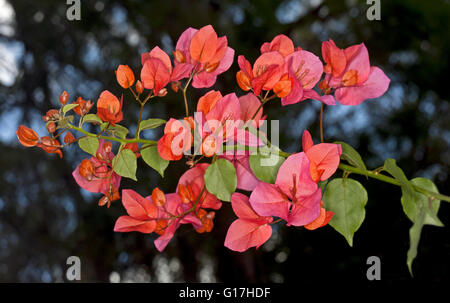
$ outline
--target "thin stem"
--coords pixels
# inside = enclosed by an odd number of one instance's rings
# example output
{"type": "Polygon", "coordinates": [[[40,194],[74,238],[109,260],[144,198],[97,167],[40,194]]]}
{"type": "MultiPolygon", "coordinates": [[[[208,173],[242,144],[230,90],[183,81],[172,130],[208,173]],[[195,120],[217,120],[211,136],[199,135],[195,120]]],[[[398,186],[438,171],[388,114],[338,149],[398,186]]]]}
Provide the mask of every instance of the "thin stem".
{"type": "Polygon", "coordinates": [[[142,103],[141,104],[139,116],[139,119],[138,119],[136,131],[135,138],[139,139],[140,123],[141,123],[143,111],[145,103],[144,102],[142,103]]]}
{"type": "Polygon", "coordinates": [[[320,139],[322,144],[324,142],[323,133],[323,115],[324,107],[324,103],[321,103],[320,116],[320,139]]]}
{"type": "Polygon", "coordinates": [[[114,137],[104,136],[97,136],[97,134],[94,134],[86,131],[81,128],[77,127],[73,125],[69,124],[68,128],[75,130],[84,134],[87,136],[92,137],[99,138],[111,141],[113,141],[125,144],[130,143],[139,143],[155,145],[158,143],[156,141],[141,139],[136,138],[132,139],[123,139],[114,137]]]}
{"type": "Polygon", "coordinates": [[[187,88],[189,85],[193,77],[193,73],[189,78],[184,87],[182,90],[185,106],[186,117],[190,116],[189,115],[189,110],[187,100],[187,96],[186,94],[187,88]]]}
{"type": "MultiPolygon", "coordinates": [[[[355,167],[344,164],[339,164],[339,168],[347,172],[355,173],[373,178],[388,183],[399,186],[403,186],[400,182],[395,179],[382,174],[360,169],[355,167]]],[[[445,201],[450,202],[450,197],[434,192],[428,190],[418,186],[411,184],[416,191],[437,199],[445,201]]]]}

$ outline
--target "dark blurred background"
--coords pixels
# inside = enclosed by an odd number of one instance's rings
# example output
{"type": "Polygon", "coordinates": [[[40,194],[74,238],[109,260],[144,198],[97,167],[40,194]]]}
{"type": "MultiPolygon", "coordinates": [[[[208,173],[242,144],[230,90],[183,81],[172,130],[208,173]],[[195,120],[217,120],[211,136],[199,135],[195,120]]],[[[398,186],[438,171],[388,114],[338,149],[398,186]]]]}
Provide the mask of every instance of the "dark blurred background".
{"type": "MultiPolygon", "coordinates": [[[[65,1],[0,0],[0,282],[65,282],[66,258],[72,255],[80,256],[82,281],[195,282],[293,282],[305,280],[366,280],[367,257],[374,255],[381,257],[382,280],[411,280],[406,264],[410,223],[402,211],[399,188],[378,181],[355,177],[367,187],[369,198],[365,222],[355,236],[353,248],[349,247],[344,238],[328,226],[315,231],[278,226],[269,242],[256,251],[252,249],[242,254],[229,251],[223,244],[228,226],[236,218],[227,204],[217,213],[213,233],[199,235],[190,227],[182,227],[163,253],[158,253],[153,244],[154,236],[135,233],[118,234],[113,232],[114,221],[125,212],[120,202],[114,202],[110,209],[99,208],[96,203],[100,196],[88,193],[77,186],[71,174],[76,165],[86,155],[74,146],[65,152],[63,160],[37,149],[26,149],[19,145],[14,132],[20,123],[33,127],[42,137],[46,132],[40,116],[58,105],[58,96],[64,89],[69,92],[71,102],[79,96],[96,101],[103,88],[120,94],[113,72],[119,64],[129,64],[138,75],[140,68],[140,54],[157,45],[170,53],[180,34],[189,26],[197,28],[211,23],[220,35],[227,35],[230,46],[253,62],[258,57],[260,45],[281,32],[290,36],[296,45],[320,55],[321,41],[331,38],[341,47],[363,42],[368,46],[372,65],[380,66],[392,80],[389,91],[381,98],[368,101],[357,107],[334,106],[325,109],[325,139],[346,141],[357,148],[370,168],[381,166],[385,158],[394,156],[409,178],[420,176],[431,178],[443,194],[449,194],[449,170],[450,118],[449,97],[450,1],[381,0],[381,21],[368,21],[366,17],[367,1],[308,0],[180,1],[107,0],[81,1],[81,21],[67,21],[65,1]]],[[[427,226],[423,229],[418,256],[414,264],[415,279],[440,281],[449,279],[450,261],[450,229],[427,226]]],[[[321,105],[315,101],[307,101],[282,108],[276,101],[264,108],[271,119],[281,119],[281,148],[291,152],[300,150],[300,135],[307,127],[318,140],[318,115],[321,105]]],[[[168,192],[174,191],[176,183],[186,166],[182,163],[170,164],[164,179],[139,160],[138,183],[123,179],[122,188],[132,188],[145,196],[157,185],[168,192]]],[[[144,117],[182,117],[184,109],[180,94],[171,93],[147,107],[144,117]]],[[[220,89],[224,94],[235,91],[242,95],[234,80],[237,67],[235,62],[228,72],[220,76],[213,89],[220,89]]],[[[138,107],[127,92],[124,101],[125,123],[135,129],[138,107]]],[[[438,216],[448,227],[450,208],[443,202],[438,216]]],[[[191,108],[205,90],[189,89],[191,108]]],[[[157,139],[161,134],[161,129],[146,134],[148,139],[157,139]]]]}

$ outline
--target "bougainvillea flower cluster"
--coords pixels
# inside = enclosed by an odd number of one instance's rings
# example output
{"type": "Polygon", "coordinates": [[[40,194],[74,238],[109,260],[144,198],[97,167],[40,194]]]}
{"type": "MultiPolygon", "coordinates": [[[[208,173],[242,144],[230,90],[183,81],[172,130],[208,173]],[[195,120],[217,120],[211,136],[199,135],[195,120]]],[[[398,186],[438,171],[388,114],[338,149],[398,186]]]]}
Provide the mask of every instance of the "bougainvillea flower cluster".
{"type": "MultiPolygon", "coordinates": [[[[49,110],[43,118],[50,136],[39,137],[35,131],[21,124],[17,131],[18,142],[27,147],[37,146],[49,153],[56,153],[62,157],[62,149],[75,143],[91,156],[83,158],[73,172],[74,181],[84,190],[102,194],[97,204],[111,206],[111,202],[121,199],[126,214],[116,220],[114,231],[124,233],[135,231],[146,234],[155,234],[155,246],[160,251],[164,250],[181,225],[189,225],[199,233],[211,232],[214,227],[214,220],[224,205],[231,206],[237,218],[229,228],[223,244],[230,249],[241,252],[253,247],[259,248],[271,237],[273,225],[284,222],[286,226],[301,226],[308,230],[313,230],[327,225],[337,214],[325,208],[323,187],[338,169],[343,151],[340,144],[322,142],[314,145],[311,135],[306,129],[301,137],[303,151],[289,154],[275,148],[269,140],[265,124],[269,122],[263,108],[273,99],[279,99],[282,106],[289,106],[309,99],[318,100],[323,105],[358,105],[367,99],[382,96],[388,88],[389,80],[380,68],[370,66],[368,52],[363,43],[340,50],[331,39],[322,43],[322,60],[314,54],[298,46],[287,36],[279,35],[261,45],[257,59],[250,61],[242,55],[237,56],[237,83],[244,93],[210,89],[196,103],[195,112],[190,112],[187,91],[190,84],[195,88],[210,88],[215,84],[218,76],[231,68],[235,58],[235,51],[229,47],[227,37],[218,35],[210,24],[199,29],[189,28],[182,33],[170,55],[157,45],[141,55],[140,71],[136,72],[129,66],[121,63],[114,72],[118,84],[124,91],[119,94],[103,89],[95,103],[79,97],[71,104],[68,92],[63,92],[59,98],[61,108],[49,110]],[[122,177],[136,180],[136,168],[144,162],[162,175],[171,161],[185,161],[187,170],[179,177],[177,188],[165,192],[156,186],[143,196],[131,189],[120,189],[122,177]],[[183,95],[186,116],[176,117],[170,113],[166,119],[143,117],[143,108],[155,98],[163,98],[171,93],[183,95]],[[131,134],[122,123],[129,102],[137,102],[141,108],[135,134],[131,134]],[[141,132],[165,125],[157,141],[141,139],[141,132]],[[263,149],[276,153],[277,166],[260,164],[263,149]],[[98,129],[97,134],[86,131],[85,124],[98,129]],[[95,104],[96,113],[90,112],[95,104]],[[76,117],[80,123],[73,123],[76,117]]],[[[270,102],[270,106],[278,106],[276,102],[270,102]]]]}

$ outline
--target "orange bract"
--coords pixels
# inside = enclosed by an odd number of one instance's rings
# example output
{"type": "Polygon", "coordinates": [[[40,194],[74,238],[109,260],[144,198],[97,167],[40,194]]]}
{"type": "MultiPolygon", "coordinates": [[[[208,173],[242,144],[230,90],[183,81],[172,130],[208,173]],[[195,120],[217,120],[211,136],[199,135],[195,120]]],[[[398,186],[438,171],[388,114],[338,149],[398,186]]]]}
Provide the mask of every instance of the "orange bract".
{"type": "Polygon", "coordinates": [[[39,137],[35,131],[23,125],[20,125],[17,130],[16,133],[18,139],[21,144],[27,147],[31,147],[35,146],[38,142],[39,141],[39,137]]]}
{"type": "Polygon", "coordinates": [[[199,99],[197,106],[197,111],[201,112],[205,115],[211,110],[222,97],[222,95],[220,91],[216,91],[212,90],[207,93],[199,99]]]}
{"type": "Polygon", "coordinates": [[[133,72],[129,66],[127,65],[119,65],[118,69],[115,71],[116,75],[117,81],[121,87],[122,86],[125,89],[127,89],[134,84],[135,78],[133,72]]]}
{"type": "Polygon", "coordinates": [[[223,57],[224,53],[220,58],[216,56],[216,52],[218,47],[218,38],[216,33],[211,25],[207,25],[199,30],[193,37],[191,41],[190,48],[190,54],[193,60],[198,61],[201,63],[214,62],[218,62],[223,57]]]}
{"type": "Polygon", "coordinates": [[[119,122],[123,119],[122,106],[122,98],[120,102],[119,102],[118,98],[107,90],[104,90],[101,94],[97,102],[97,114],[101,120],[105,122],[109,122],[113,125],[119,122]]]}

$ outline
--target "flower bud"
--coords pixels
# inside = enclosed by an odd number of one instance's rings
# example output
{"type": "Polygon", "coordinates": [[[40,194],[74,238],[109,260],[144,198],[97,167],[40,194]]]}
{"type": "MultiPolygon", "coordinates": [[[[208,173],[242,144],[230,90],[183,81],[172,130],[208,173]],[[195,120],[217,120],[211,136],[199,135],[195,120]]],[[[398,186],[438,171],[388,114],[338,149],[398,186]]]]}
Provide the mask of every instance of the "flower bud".
{"type": "Polygon", "coordinates": [[[155,205],[159,207],[163,206],[165,204],[166,200],[166,198],[163,191],[161,191],[157,186],[152,192],[152,200],[155,205]]]}
{"type": "Polygon", "coordinates": [[[289,95],[291,91],[291,82],[288,78],[288,80],[282,80],[276,83],[273,88],[274,93],[280,98],[283,98],[289,95]]]}
{"type": "Polygon", "coordinates": [[[186,186],[182,184],[179,184],[178,189],[178,193],[183,204],[188,204],[192,202],[193,202],[193,193],[191,188],[189,184],[186,186]]]}
{"type": "Polygon", "coordinates": [[[70,95],[66,92],[68,91],[64,91],[59,97],[59,101],[63,106],[67,104],[69,96],[70,95]]]}
{"type": "Polygon", "coordinates": [[[53,122],[49,122],[46,126],[47,131],[50,133],[54,133],[56,130],[56,124],[53,122]]]}
{"type": "Polygon", "coordinates": [[[141,81],[139,79],[136,83],[136,90],[138,94],[142,94],[144,90],[144,87],[141,81]]]}
{"type": "Polygon", "coordinates": [[[175,93],[178,92],[179,88],[180,90],[180,81],[176,81],[171,83],[171,88],[175,93]]]}
{"type": "Polygon", "coordinates": [[[99,199],[98,204],[99,206],[103,206],[107,204],[109,205],[111,201],[109,199],[106,195],[104,196],[103,197],[99,199]]]}
{"type": "Polygon", "coordinates": [[[72,133],[71,132],[67,132],[66,136],[65,134],[64,143],[66,144],[70,144],[75,142],[76,140],[72,133]]]}
{"type": "Polygon", "coordinates": [[[103,144],[103,149],[105,153],[110,153],[112,150],[112,143],[108,141],[103,144]]]}
{"type": "Polygon", "coordinates": [[[217,69],[220,64],[220,62],[218,62],[213,64],[209,64],[205,67],[205,71],[209,73],[213,72],[217,69]]]}
{"type": "Polygon", "coordinates": [[[251,81],[249,77],[246,73],[242,71],[238,71],[236,75],[237,82],[241,89],[245,91],[249,91],[252,87],[251,85],[251,81]]]}
{"type": "Polygon", "coordinates": [[[89,181],[91,181],[95,173],[95,168],[92,162],[88,159],[83,159],[79,166],[79,174],[84,178],[89,181]]]}
{"type": "Polygon", "coordinates": [[[183,52],[179,50],[177,50],[173,52],[174,57],[177,62],[180,63],[184,63],[186,62],[186,58],[183,52]]]}
{"type": "Polygon", "coordinates": [[[163,97],[167,95],[168,91],[166,88],[161,89],[158,93],[159,98],[160,97],[163,97]]]}
{"type": "Polygon", "coordinates": [[[36,145],[39,141],[39,137],[35,131],[23,125],[20,125],[17,130],[16,133],[18,139],[21,144],[27,147],[31,147],[36,145]]]}
{"type": "Polygon", "coordinates": [[[167,220],[163,219],[159,219],[157,220],[156,221],[156,227],[154,231],[157,234],[161,236],[162,235],[163,235],[167,226],[167,220]]]}

